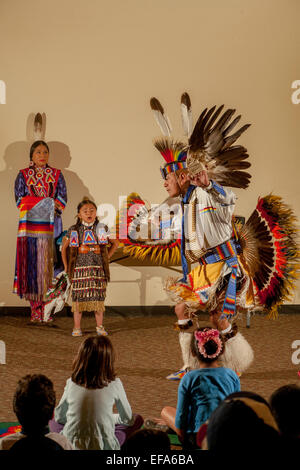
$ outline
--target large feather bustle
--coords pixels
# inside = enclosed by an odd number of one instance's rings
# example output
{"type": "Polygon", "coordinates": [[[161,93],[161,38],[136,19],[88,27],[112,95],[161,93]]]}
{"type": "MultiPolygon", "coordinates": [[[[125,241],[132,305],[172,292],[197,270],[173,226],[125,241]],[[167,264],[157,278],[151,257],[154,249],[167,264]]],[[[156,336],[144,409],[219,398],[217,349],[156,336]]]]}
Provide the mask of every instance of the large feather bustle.
{"type": "Polygon", "coordinates": [[[295,288],[295,282],[300,276],[300,250],[298,236],[297,220],[292,210],[284,203],[280,197],[271,194],[258,200],[257,206],[240,232],[240,240],[243,252],[243,256],[253,279],[260,305],[268,311],[270,317],[276,317],[278,305],[290,300],[295,288]]]}
{"type": "Polygon", "coordinates": [[[136,240],[132,240],[128,235],[128,229],[127,232],[127,238],[124,239],[124,234],[120,234],[120,226],[128,228],[129,225],[137,215],[133,213],[129,217],[128,213],[129,209],[135,204],[137,208],[146,204],[137,193],[131,193],[118,212],[116,220],[116,237],[120,239],[124,246],[123,249],[123,253],[143,262],[146,258],[151,260],[154,264],[161,265],[176,265],[180,264],[181,256],[180,246],[181,242],[180,238],[166,242],[161,242],[158,240],[144,240],[140,242],[136,240]]]}
{"type": "Polygon", "coordinates": [[[172,127],[169,119],[167,115],[165,114],[164,109],[158,99],[154,97],[153,96],[150,100],[150,105],[154,115],[155,119],[161,130],[162,134],[166,137],[170,137],[172,133],[172,127]]]}
{"type": "Polygon", "coordinates": [[[187,152],[187,146],[181,142],[177,141],[167,138],[158,139],[153,142],[156,148],[162,155],[166,162],[168,163],[185,160],[187,152]]]}
{"type": "Polygon", "coordinates": [[[182,123],[184,134],[189,138],[191,134],[193,129],[193,119],[192,114],[191,101],[189,96],[187,92],[186,92],[182,94],[181,99],[181,109],[182,123]]]}
{"type": "Polygon", "coordinates": [[[238,145],[233,146],[234,143],[240,136],[251,124],[246,124],[232,134],[230,134],[240,120],[240,115],[231,120],[235,112],[235,109],[227,109],[220,117],[224,104],[215,110],[216,106],[204,110],[199,117],[189,140],[189,146],[187,164],[188,169],[192,167],[192,175],[197,174],[197,167],[196,163],[199,162],[199,173],[205,167],[207,170],[209,178],[225,186],[245,188],[249,185],[251,175],[244,170],[250,167],[250,163],[245,161],[249,156],[245,147],[238,145]]]}

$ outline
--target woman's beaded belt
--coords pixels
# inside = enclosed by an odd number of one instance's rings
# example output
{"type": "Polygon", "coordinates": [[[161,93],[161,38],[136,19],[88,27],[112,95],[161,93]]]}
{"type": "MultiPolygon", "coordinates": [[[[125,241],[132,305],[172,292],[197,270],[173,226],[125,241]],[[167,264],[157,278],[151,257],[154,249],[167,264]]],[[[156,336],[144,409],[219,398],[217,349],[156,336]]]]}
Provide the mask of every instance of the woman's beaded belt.
{"type": "Polygon", "coordinates": [[[100,254],[101,252],[100,246],[98,245],[81,245],[80,247],[79,245],[78,252],[81,253],[86,253],[93,252],[97,254],[100,254]]]}

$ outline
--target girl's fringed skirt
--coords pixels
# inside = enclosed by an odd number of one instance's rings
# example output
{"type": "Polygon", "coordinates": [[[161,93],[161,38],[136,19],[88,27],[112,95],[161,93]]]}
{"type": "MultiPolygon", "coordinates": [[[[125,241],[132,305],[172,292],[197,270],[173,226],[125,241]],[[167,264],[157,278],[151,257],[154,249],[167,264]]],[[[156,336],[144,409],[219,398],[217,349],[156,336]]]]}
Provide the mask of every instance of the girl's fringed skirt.
{"type": "Polygon", "coordinates": [[[86,311],[104,311],[104,302],[106,295],[107,280],[102,266],[93,265],[91,266],[82,266],[75,267],[72,282],[72,312],[77,311],[81,312],[86,311]]]}

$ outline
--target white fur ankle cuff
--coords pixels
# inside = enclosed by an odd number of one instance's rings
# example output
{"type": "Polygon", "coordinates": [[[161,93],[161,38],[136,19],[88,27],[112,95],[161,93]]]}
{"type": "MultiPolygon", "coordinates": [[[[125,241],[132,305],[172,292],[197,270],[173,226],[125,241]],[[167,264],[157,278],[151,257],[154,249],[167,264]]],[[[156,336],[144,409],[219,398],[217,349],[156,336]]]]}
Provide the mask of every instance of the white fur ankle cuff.
{"type": "Polygon", "coordinates": [[[178,320],[178,325],[182,325],[187,324],[189,320],[187,319],[180,319],[182,320],[178,320]]]}
{"type": "Polygon", "coordinates": [[[230,332],[232,329],[232,325],[228,325],[230,326],[224,330],[220,331],[221,334],[225,334],[230,332]]]}

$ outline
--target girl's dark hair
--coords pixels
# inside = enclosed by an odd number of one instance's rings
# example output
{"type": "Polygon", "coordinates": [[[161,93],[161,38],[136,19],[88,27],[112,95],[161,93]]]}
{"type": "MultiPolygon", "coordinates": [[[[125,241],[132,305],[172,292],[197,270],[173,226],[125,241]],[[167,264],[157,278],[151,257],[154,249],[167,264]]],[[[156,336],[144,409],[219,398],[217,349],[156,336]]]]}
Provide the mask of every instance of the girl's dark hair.
{"type": "Polygon", "coordinates": [[[32,157],[35,149],[40,145],[42,145],[46,147],[49,153],[49,148],[46,142],[41,140],[37,140],[39,141],[35,141],[31,146],[30,151],[30,160],[32,160],[32,157]]]}
{"type": "Polygon", "coordinates": [[[80,346],[78,353],[73,362],[72,369],[72,373],[71,377],[73,382],[88,389],[99,389],[103,388],[116,379],[116,374],[114,369],[115,353],[111,341],[105,336],[94,336],[92,337],[88,337],[80,346]]]}
{"type": "MultiPolygon", "coordinates": [[[[78,204],[77,209],[77,214],[76,227],[78,228],[81,223],[81,221],[79,217],[78,216],[80,209],[84,206],[88,204],[90,204],[94,206],[97,211],[97,207],[94,201],[90,200],[88,197],[84,197],[80,203],[78,204]]],[[[96,217],[94,225],[96,224],[97,225],[99,221],[98,217],[96,217]]]]}
{"type": "MultiPolygon", "coordinates": [[[[200,362],[203,362],[208,364],[213,362],[219,358],[223,353],[225,348],[225,343],[221,335],[220,334],[220,339],[222,343],[222,347],[221,351],[217,357],[211,358],[203,356],[199,351],[198,342],[194,334],[194,333],[197,332],[213,329],[209,326],[206,327],[203,327],[196,329],[192,336],[191,343],[191,352],[193,356],[197,358],[200,362]]],[[[203,346],[205,351],[207,355],[211,355],[215,354],[218,348],[218,346],[216,342],[212,339],[210,339],[203,346]]]]}

